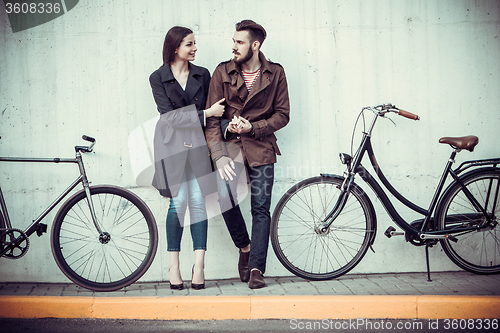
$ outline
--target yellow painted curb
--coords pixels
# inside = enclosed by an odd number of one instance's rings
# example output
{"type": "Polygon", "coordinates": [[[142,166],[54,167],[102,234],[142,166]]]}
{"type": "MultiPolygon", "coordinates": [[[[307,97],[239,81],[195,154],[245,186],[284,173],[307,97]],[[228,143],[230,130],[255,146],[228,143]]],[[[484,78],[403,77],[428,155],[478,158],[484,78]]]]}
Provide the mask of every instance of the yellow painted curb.
{"type": "Polygon", "coordinates": [[[217,320],[240,319],[250,319],[250,301],[248,297],[230,296],[177,296],[173,297],[141,297],[131,298],[127,297],[105,298],[95,298],[93,313],[93,318],[147,319],[176,320],[182,319],[191,320],[217,320]]]}
{"type": "Polygon", "coordinates": [[[435,319],[447,318],[462,319],[500,318],[500,296],[435,296],[427,295],[418,297],[418,318],[435,319]]]}
{"type": "Polygon", "coordinates": [[[252,319],[279,319],[286,318],[309,319],[344,319],[367,318],[391,318],[395,319],[406,318],[415,318],[416,314],[417,302],[416,296],[390,296],[377,295],[363,296],[359,295],[343,296],[329,296],[317,295],[315,296],[268,296],[252,297],[251,311],[252,319]]]}
{"type": "Polygon", "coordinates": [[[89,318],[134,319],[188,320],[268,319],[346,319],[369,318],[415,319],[453,319],[500,318],[500,296],[420,296],[376,295],[366,296],[362,295],[340,296],[285,296],[190,296],[146,297],[71,297],[49,296],[0,296],[0,317],[9,318],[89,318]]]}
{"type": "Polygon", "coordinates": [[[93,297],[57,297],[35,296],[2,296],[0,299],[0,316],[6,318],[45,318],[49,317],[60,318],[88,318],[92,317],[91,309],[92,309],[93,297]]]}

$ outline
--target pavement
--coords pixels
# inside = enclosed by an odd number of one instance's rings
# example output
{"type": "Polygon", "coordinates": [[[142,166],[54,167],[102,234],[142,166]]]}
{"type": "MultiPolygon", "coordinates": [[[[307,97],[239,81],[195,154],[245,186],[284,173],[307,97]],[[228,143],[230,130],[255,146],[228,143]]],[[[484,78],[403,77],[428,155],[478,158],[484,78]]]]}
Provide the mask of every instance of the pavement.
{"type": "Polygon", "coordinates": [[[192,290],[187,282],[183,291],[171,290],[168,282],[138,282],[126,288],[113,292],[93,292],[70,283],[57,284],[49,283],[0,283],[0,318],[74,318],[168,320],[229,320],[262,319],[345,319],[366,318],[437,319],[454,318],[459,319],[500,318],[500,275],[478,275],[462,271],[458,272],[431,272],[432,281],[428,282],[426,273],[373,274],[354,275],[350,274],[328,281],[309,281],[295,277],[265,277],[267,288],[253,290],[237,279],[215,280],[206,281],[206,290],[192,290]]]}

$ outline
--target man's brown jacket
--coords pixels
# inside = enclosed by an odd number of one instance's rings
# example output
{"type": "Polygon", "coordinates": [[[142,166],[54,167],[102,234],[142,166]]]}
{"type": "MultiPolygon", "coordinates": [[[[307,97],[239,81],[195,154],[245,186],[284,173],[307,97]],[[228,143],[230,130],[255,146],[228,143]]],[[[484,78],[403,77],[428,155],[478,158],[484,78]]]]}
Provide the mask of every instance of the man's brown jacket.
{"type": "Polygon", "coordinates": [[[266,60],[262,52],[259,52],[259,58],[262,65],[260,73],[253,86],[252,90],[248,93],[240,68],[233,60],[221,63],[215,70],[212,76],[206,106],[208,107],[225,97],[225,111],[222,117],[208,117],[205,132],[212,159],[215,161],[222,156],[228,156],[235,160],[240,148],[246,161],[250,166],[258,166],[267,164],[276,163],[276,154],[280,155],[274,133],[288,124],[290,110],[287,83],[284,70],[280,65],[266,60]],[[230,135],[225,140],[221,128],[221,121],[227,128],[227,123],[235,116],[241,116],[249,120],[254,130],[250,133],[230,135]]]}

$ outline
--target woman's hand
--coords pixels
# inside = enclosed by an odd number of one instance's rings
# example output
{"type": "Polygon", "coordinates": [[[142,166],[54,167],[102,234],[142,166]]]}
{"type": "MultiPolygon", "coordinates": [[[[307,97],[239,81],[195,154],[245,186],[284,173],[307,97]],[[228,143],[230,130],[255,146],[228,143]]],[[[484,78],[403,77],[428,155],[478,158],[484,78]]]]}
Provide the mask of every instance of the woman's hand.
{"type": "Polygon", "coordinates": [[[205,110],[206,117],[213,117],[213,116],[217,117],[221,117],[223,114],[225,110],[225,106],[223,104],[225,100],[225,98],[222,99],[212,105],[209,109],[205,110]]]}

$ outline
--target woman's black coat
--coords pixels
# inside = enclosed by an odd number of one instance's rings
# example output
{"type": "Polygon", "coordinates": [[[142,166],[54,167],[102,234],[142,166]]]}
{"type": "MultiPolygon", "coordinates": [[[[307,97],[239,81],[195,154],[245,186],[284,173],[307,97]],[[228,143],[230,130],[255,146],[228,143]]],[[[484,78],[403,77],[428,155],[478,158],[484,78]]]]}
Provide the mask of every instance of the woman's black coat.
{"type": "Polygon", "coordinates": [[[213,170],[203,129],[205,124],[204,109],[210,81],[210,75],[207,69],[189,63],[189,77],[184,91],[173,75],[169,65],[163,66],[150,75],[150,82],[156,104],[161,116],[156,126],[154,138],[155,172],[152,185],[157,188],[162,196],[171,197],[177,195],[187,162],[194,172],[199,183],[203,196],[216,192],[216,185],[213,170]]]}

